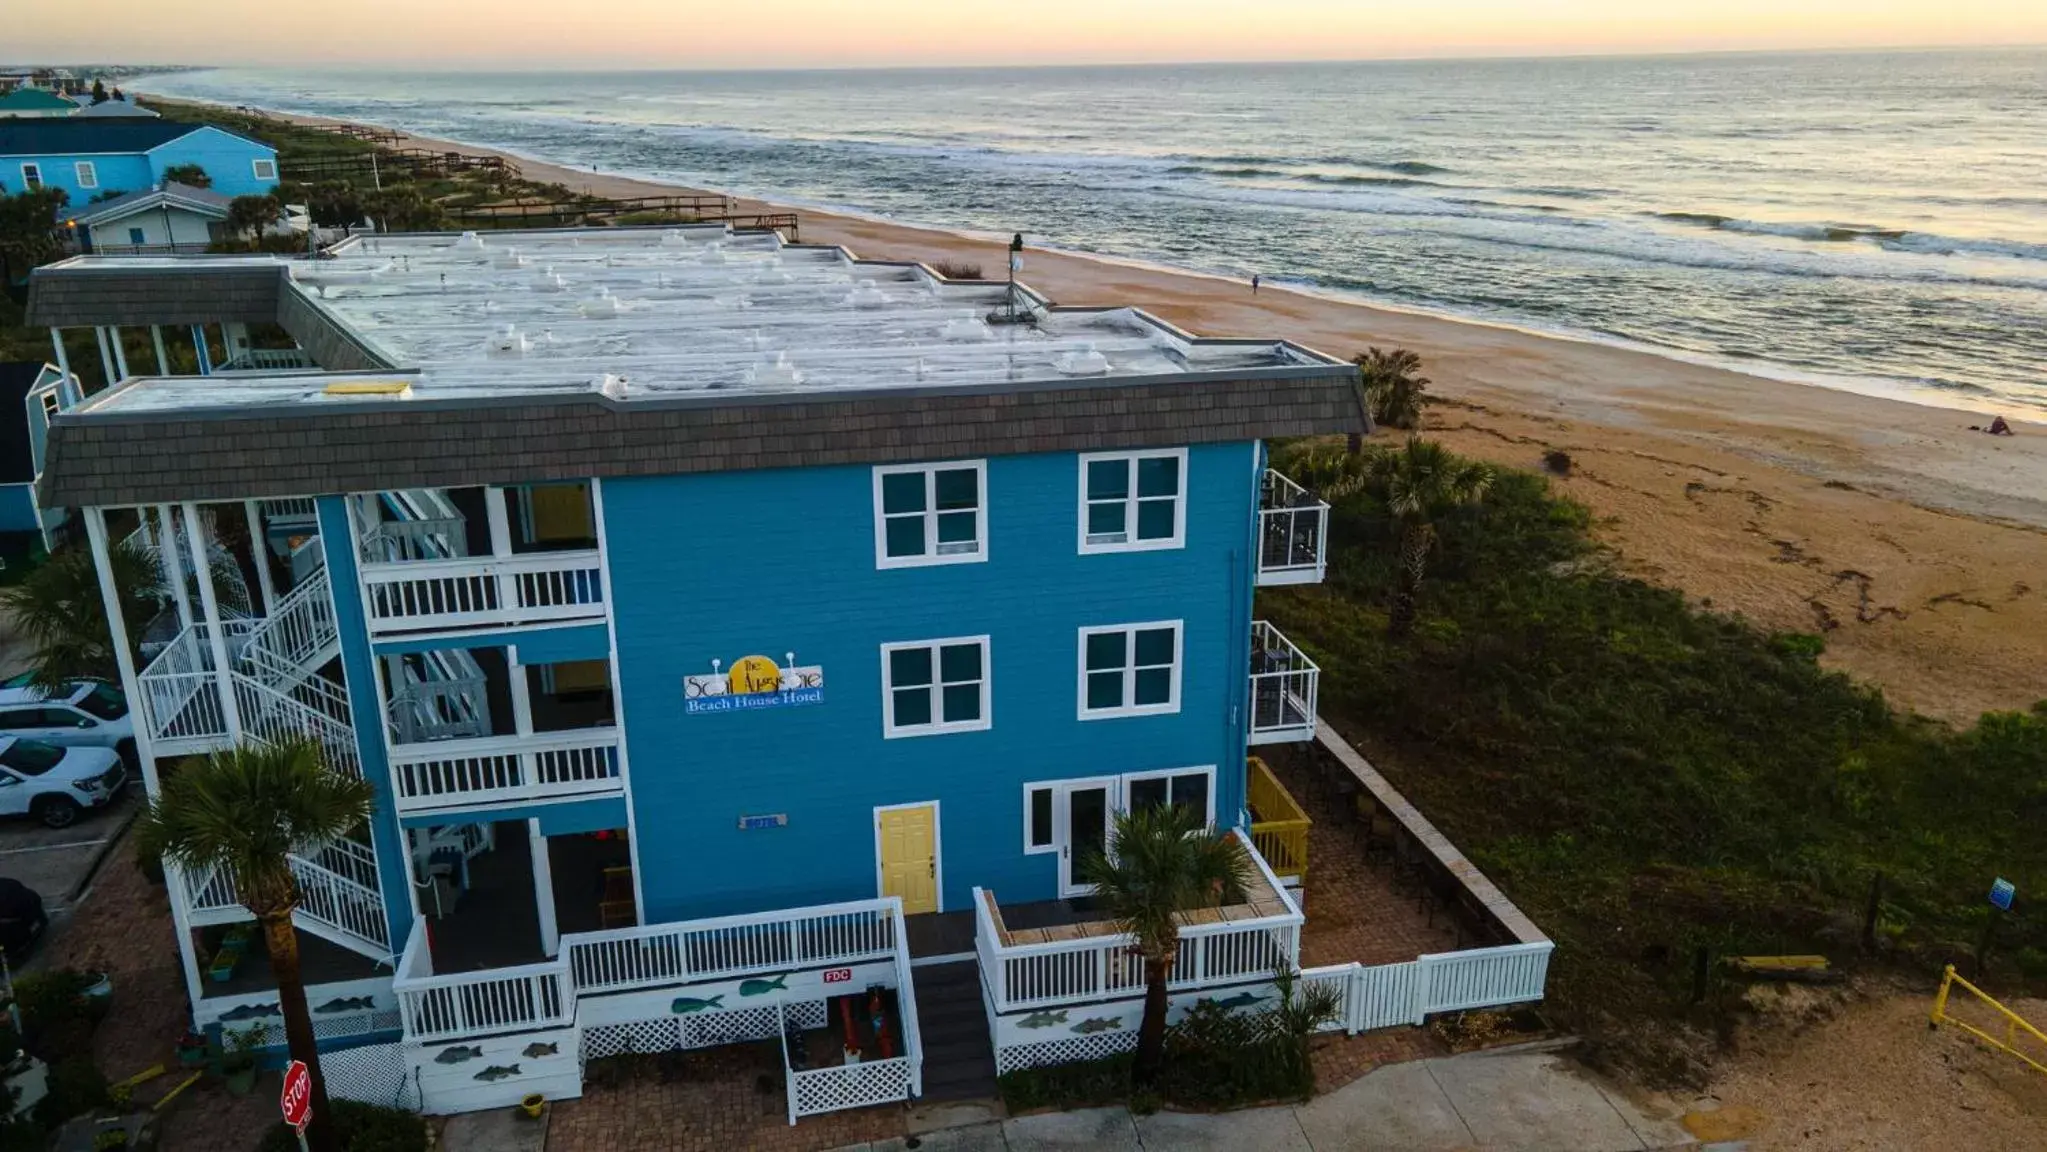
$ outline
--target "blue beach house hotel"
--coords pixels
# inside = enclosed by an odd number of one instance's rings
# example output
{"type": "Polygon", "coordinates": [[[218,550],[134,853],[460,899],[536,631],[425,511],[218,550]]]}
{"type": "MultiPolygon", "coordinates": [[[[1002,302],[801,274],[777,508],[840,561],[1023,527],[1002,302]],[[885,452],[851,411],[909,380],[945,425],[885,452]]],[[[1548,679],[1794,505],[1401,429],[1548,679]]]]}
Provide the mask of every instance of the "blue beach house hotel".
{"type": "MultiPolygon", "coordinates": [[[[995,1072],[1113,1052],[1134,1042],[1142,973],[1075,869],[1124,809],[1183,804],[1252,847],[1257,873],[1242,904],[1189,917],[1174,980],[1175,1011],[1203,996],[1254,1004],[1300,959],[1307,819],[1256,754],[1265,745],[1314,739],[1319,669],[1254,610],[1259,588],[1322,579],[1328,508],[1267,465],[1270,439],[1367,431],[1352,366],[1278,339],[1200,339],[1132,308],[1058,308],[1035,293],[717,227],[354,237],[320,257],[75,258],[36,272],[28,321],[55,329],[260,330],[286,345],[267,361],[190,376],[134,374],[55,418],[40,495],[78,515],[103,568],[113,547],[154,548],[170,579],[159,618],[114,622],[141,652],[123,671],[151,789],[184,758],[243,742],[308,737],[379,793],[369,826],[296,857],[307,981],[334,1091],[448,1112],[581,1094],[586,1060],[781,1037],[789,1117],[916,1097],[985,1094],[995,1072]],[[244,540],[245,610],[215,586],[223,539],[244,540]]],[[[1413,1025],[1427,1012],[1539,998],[1550,945],[1538,936],[1376,968],[1348,960],[1304,973],[1345,991],[1345,1029],[1413,1025]]],[[[196,1025],[232,1031],[276,1023],[277,1002],[228,875],[179,873],[170,885],[196,1025]]]]}
{"type": "Polygon", "coordinates": [[[277,155],[272,147],[216,127],[147,117],[76,116],[44,119],[0,119],[0,196],[43,188],[61,189],[68,195],[66,213],[80,248],[99,251],[203,251],[210,239],[217,239],[228,201],[237,196],[269,194],[279,183],[277,155]],[[211,183],[207,188],[189,187],[168,179],[171,170],[194,164],[202,169],[211,183]]]}

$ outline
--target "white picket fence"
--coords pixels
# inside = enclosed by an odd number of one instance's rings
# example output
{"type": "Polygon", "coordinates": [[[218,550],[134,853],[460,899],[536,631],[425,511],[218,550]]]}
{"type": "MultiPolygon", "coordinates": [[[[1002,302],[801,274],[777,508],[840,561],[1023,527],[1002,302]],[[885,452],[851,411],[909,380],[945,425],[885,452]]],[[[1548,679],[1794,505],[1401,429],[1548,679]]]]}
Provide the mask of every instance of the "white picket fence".
{"type": "Polygon", "coordinates": [[[1302,971],[1303,984],[1331,984],[1342,992],[1342,1012],[1326,1029],[1354,1033],[1395,1026],[1422,1024],[1429,1014],[1499,1007],[1542,1000],[1553,943],[1543,941],[1422,956],[1411,962],[1367,966],[1355,962],[1302,971]]]}

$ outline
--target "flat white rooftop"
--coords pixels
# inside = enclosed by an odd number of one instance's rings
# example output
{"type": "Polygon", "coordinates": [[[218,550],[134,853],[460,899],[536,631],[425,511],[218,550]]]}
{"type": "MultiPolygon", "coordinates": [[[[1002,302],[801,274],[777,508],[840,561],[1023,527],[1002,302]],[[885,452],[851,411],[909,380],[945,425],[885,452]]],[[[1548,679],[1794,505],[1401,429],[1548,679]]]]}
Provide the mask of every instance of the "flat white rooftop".
{"type": "MultiPolygon", "coordinates": [[[[386,373],[265,372],[138,380],[89,402],[83,411],[104,413],[508,398],[599,393],[624,401],[687,397],[711,399],[915,388],[993,388],[1070,380],[1247,374],[1337,362],[1280,341],[1200,341],[1134,309],[1054,309],[1028,291],[1017,294],[1034,323],[1003,323],[1010,292],[1000,283],[946,283],[916,265],[856,261],[841,248],[788,245],[776,234],[736,234],[714,227],[361,237],[316,260],[234,258],[234,266],[279,265],[327,313],[401,371],[386,373]]],[[[190,260],[108,258],[123,269],[191,267],[190,260]]]]}

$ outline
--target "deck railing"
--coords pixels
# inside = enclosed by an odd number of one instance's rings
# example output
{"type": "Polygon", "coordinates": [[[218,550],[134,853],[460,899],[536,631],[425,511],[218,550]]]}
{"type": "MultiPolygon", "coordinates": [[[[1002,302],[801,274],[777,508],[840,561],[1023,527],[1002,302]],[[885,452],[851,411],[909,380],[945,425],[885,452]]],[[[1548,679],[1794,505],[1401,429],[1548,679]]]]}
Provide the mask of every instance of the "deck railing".
{"type": "Polygon", "coordinates": [[[613,727],[396,745],[389,751],[400,813],[483,807],[506,803],[576,798],[619,793],[623,786],[619,774],[619,732],[613,727]]]}
{"type": "MultiPolygon", "coordinates": [[[[984,980],[997,1012],[1123,998],[1142,991],[1145,983],[1142,960],[1128,935],[1103,933],[1044,943],[1008,944],[993,894],[975,888],[976,946],[984,980]]],[[[1182,925],[1168,988],[1180,992],[1270,974],[1297,964],[1302,915],[1280,887],[1278,879],[1254,851],[1250,855],[1285,911],[1271,915],[1182,925]]],[[[1251,842],[1239,831],[1232,833],[1249,847],[1251,842]]]]}
{"type": "Polygon", "coordinates": [[[1277,471],[1269,469],[1263,473],[1259,518],[1259,555],[1257,582],[1262,586],[1292,585],[1323,582],[1325,574],[1329,505],[1277,471]]]}
{"type": "Polygon", "coordinates": [[[1315,737],[1319,667],[1275,627],[1264,621],[1254,621],[1251,647],[1249,743],[1256,744],[1305,741],[1315,737]]]}
{"type": "MultiPolygon", "coordinates": [[[[415,917],[412,933],[398,960],[393,984],[408,1042],[432,1042],[559,1026],[573,1022],[578,997],[785,972],[794,967],[836,967],[874,961],[896,961],[904,988],[900,998],[909,999],[907,958],[900,930],[900,901],[890,898],[563,936],[555,960],[516,968],[433,976],[426,921],[415,917]]],[[[908,1052],[912,1059],[921,1058],[921,1039],[908,1052]]],[[[914,1006],[906,1018],[906,1030],[914,1032],[914,1006]]]]}
{"type": "Polygon", "coordinates": [[[848,903],[579,934],[562,937],[562,955],[567,958],[578,995],[728,978],[795,967],[840,966],[893,957],[897,943],[892,900],[868,900],[848,903]]]}
{"type": "Polygon", "coordinates": [[[434,1042],[568,1025],[574,1018],[574,1000],[567,986],[567,966],[560,960],[511,968],[433,977],[424,917],[416,918],[392,985],[398,1000],[401,1023],[408,1042],[434,1042]]]}
{"type": "Polygon", "coordinates": [[[594,550],[514,556],[367,564],[362,569],[371,632],[375,634],[453,627],[504,626],[604,618],[605,607],[600,554],[594,550]]]}
{"type": "Polygon", "coordinates": [[[1309,839],[1312,821],[1305,810],[1280,782],[1267,764],[1259,757],[1250,757],[1247,766],[1247,796],[1252,815],[1251,838],[1259,853],[1279,877],[1297,880],[1304,879],[1308,867],[1309,839]]]}

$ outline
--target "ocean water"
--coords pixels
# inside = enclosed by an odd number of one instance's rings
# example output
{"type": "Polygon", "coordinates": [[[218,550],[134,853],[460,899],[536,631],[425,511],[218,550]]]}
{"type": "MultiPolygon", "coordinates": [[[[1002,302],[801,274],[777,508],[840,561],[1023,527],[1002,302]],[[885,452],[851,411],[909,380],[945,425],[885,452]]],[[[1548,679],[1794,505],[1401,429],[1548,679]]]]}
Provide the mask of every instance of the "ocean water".
{"type": "Polygon", "coordinates": [[[138,81],[148,91],[369,121],[569,164],[957,229],[1025,234],[1033,243],[1315,287],[1409,307],[1621,342],[1771,374],[2047,415],[2047,50],[1967,52],[949,70],[484,74],[222,69],[138,81]]]}

